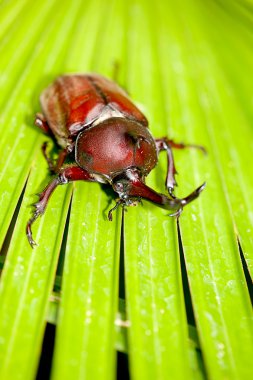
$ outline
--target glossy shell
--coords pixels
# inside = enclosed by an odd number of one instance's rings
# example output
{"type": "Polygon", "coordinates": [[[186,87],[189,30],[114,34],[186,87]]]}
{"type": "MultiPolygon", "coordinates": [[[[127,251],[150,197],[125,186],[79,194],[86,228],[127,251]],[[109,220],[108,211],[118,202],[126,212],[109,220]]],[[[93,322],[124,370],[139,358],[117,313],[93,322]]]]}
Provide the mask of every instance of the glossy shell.
{"type": "Polygon", "coordinates": [[[96,74],[88,75],[67,75],[58,77],[53,84],[48,87],[42,94],[40,99],[43,113],[52,132],[60,146],[64,148],[68,145],[70,141],[74,141],[77,134],[82,130],[89,127],[91,124],[95,125],[111,117],[124,117],[130,120],[134,120],[144,126],[148,126],[147,119],[131,101],[128,97],[126,92],[114,82],[96,74]]]}
{"type": "Polygon", "coordinates": [[[80,167],[91,173],[95,173],[102,174],[111,178],[129,168],[134,167],[138,169],[145,176],[153,169],[157,162],[157,152],[155,142],[148,129],[135,121],[122,118],[111,118],[104,121],[98,125],[85,130],[79,134],[76,143],[75,160],[80,167]]]}

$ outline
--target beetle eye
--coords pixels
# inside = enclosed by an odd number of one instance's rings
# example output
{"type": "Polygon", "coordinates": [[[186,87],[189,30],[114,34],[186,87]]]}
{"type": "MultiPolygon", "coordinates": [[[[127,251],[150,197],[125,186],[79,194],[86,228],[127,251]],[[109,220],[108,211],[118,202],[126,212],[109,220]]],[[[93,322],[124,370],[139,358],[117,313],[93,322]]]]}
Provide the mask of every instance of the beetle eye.
{"type": "Polygon", "coordinates": [[[120,197],[123,197],[128,191],[129,184],[129,180],[123,179],[121,179],[119,180],[113,184],[113,189],[118,193],[120,197]]]}
{"type": "Polygon", "coordinates": [[[123,183],[118,182],[118,183],[115,184],[114,187],[117,192],[123,192],[124,191],[124,187],[123,183]]]}

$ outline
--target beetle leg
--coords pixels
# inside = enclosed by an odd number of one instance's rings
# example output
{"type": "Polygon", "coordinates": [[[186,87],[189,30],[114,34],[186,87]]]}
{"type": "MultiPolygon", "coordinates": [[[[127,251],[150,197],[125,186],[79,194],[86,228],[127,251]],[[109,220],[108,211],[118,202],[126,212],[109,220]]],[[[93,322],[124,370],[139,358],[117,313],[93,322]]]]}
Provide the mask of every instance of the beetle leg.
{"type": "Polygon", "coordinates": [[[41,149],[44,157],[46,160],[48,164],[49,168],[50,171],[55,174],[59,173],[60,170],[64,162],[66,157],[68,154],[69,153],[68,148],[62,149],[59,154],[55,165],[54,161],[49,157],[49,156],[46,151],[48,144],[48,142],[44,142],[41,149]]]}
{"type": "Polygon", "coordinates": [[[174,159],[172,149],[168,139],[166,138],[160,138],[162,139],[157,139],[155,140],[156,146],[158,153],[163,150],[166,150],[167,154],[167,162],[168,166],[167,169],[167,173],[165,185],[169,193],[173,198],[175,197],[174,192],[174,188],[177,184],[175,178],[175,176],[177,173],[174,162],[174,159]]]}
{"type": "Polygon", "coordinates": [[[53,161],[49,156],[46,151],[47,150],[48,142],[44,142],[41,148],[43,155],[47,162],[50,170],[52,172],[54,172],[54,169],[55,165],[53,161]]]}
{"type": "Polygon", "coordinates": [[[170,148],[180,149],[191,148],[195,148],[200,150],[205,154],[207,153],[206,148],[202,146],[197,144],[191,144],[177,143],[172,140],[165,138],[170,146],[172,147],[170,148]]]}
{"type": "Polygon", "coordinates": [[[28,222],[26,228],[26,233],[30,244],[32,248],[36,245],[36,242],[33,240],[31,227],[34,222],[38,217],[44,213],[46,207],[50,197],[55,189],[59,185],[66,184],[71,181],[83,180],[87,181],[91,181],[95,182],[96,180],[86,171],[77,166],[70,166],[61,170],[57,176],[53,179],[39,195],[39,201],[34,204],[35,209],[32,216],[28,222]]]}
{"type": "Polygon", "coordinates": [[[66,157],[68,154],[69,153],[67,148],[62,150],[61,150],[58,157],[57,162],[54,169],[55,169],[55,172],[58,173],[64,162],[66,157]]]}
{"type": "Polygon", "coordinates": [[[172,148],[178,149],[191,148],[196,148],[201,150],[205,153],[207,152],[206,151],[204,147],[199,145],[192,144],[176,143],[172,140],[169,140],[167,137],[159,139],[155,139],[156,146],[158,153],[163,150],[167,150],[167,160],[168,164],[167,175],[165,185],[170,195],[174,198],[175,198],[174,191],[174,187],[177,186],[176,179],[175,181],[175,176],[177,173],[174,162],[172,148]]]}
{"type": "Polygon", "coordinates": [[[126,202],[122,199],[118,199],[116,202],[115,206],[111,209],[109,210],[108,215],[108,220],[111,221],[113,220],[112,215],[113,211],[115,211],[120,205],[124,205],[125,203],[126,202]]]}
{"type": "Polygon", "coordinates": [[[34,124],[41,129],[44,133],[52,135],[52,133],[48,124],[43,114],[39,113],[37,113],[35,119],[34,124]]]}

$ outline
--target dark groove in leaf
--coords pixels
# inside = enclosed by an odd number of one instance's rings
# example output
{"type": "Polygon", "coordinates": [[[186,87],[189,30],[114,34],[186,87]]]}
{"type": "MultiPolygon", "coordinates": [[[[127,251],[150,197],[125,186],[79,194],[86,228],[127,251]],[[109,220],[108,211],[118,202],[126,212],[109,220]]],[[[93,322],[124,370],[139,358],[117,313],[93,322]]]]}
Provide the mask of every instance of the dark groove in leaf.
{"type": "Polygon", "coordinates": [[[118,352],[117,355],[117,379],[119,380],[124,379],[126,380],[130,379],[129,370],[129,366],[128,355],[120,352],[118,352]]]}
{"type": "Polygon", "coordinates": [[[189,285],[186,267],[183,248],[181,237],[180,228],[179,223],[177,223],[178,239],[179,245],[180,261],[182,277],[183,290],[184,294],[185,306],[187,316],[187,320],[189,324],[194,326],[195,327],[197,326],[196,325],[193,308],[191,295],[189,285]]]}
{"type": "Polygon", "coordinates": [[[125,255],[124,248],[124,210],[122,213],[121,236],[120,245],[120,259],[119,278],[119,294],[118,292],[119,298],[125,299],[125,270],[124,253],[125,255]]]}
{"type": "MultiPolygon", "coordinates": [[[[1,248],[0,249],[0,270],[2,271],[4,264],[4,263],[11,240],[15,226],[19,213],[23,199],[27,184],[28,177],[21,192],[21,193],[18,199],[18,201],[14,212],[8,229],[4,240],[1,248]]],[[[24,234],[25,232],[25,226],[24,228],[24,234]]]]}
{"type": "Polygon", "coordinates": [[[41,354],[37,373],[36,380],[46,380],[50,379],[50,375],[52,362],[53,352],[55,340],[56,326],[52,324],[48,323],[45,330],[44,339],[43,341],[41,354]]]}
{"type": "Polygon", "coordinates": [[[197,347],[195,347],[198,364],[201,369],[202,374],[204,379],[207,379],[207,375],[203,358],[202,352],[199,346],[199,340],[194,313],[191,295],[185,262],[184,253],[181,236],[179,221],[177,221],[178,242],[179,244],[180,261],[182,277],[182,280],[184,296],[185,306],[189,331],[188,329],[189,339],[194,341],[197,347]],[[191,334],[192,330],[194,333],[194,340],[191,334]]]}
{"type": "Polygon", "coordinates": [[[242,263],[244,273],[247,284],[248,290],[252,305],[253,305],[253,285],[249,270],[244,255],[239,239],[238,238],[238,243],[240,255],[242,263]]]}
{"type": "Polygon", "coordinates": [[[72,193],[71,198],[65,225],[64,230],[62,242],[60,250],[59,258],[57,266],[56,274],[55,278],[53,291],[56,292],[60,292],[61,288],[63,269],[64,268],[65,256],[66,248],[68,236],[69,226],[70,217],[72,204],[72,200],[73,192],[72,193]]]}

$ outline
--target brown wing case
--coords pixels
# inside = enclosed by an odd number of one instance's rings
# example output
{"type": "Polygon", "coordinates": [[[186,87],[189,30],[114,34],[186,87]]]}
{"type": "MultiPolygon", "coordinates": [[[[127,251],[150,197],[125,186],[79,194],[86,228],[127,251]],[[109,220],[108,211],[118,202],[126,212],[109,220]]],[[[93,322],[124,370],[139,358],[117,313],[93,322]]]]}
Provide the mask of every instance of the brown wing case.
{"type": "Polygon", "coordinates": [[[67,75],[58,77],[53,84],[48,87],[42,94],[40,99],[43,113],[47,121],[50,128],[61,146],[65,147],[69,139],[74,136],[87,126],[88,126],[100,118],[104,110],[104,117],[108,114],[108,118],[111,117],[111,111],[116,111],[126,118],[137,121],[146,127],[148,124],[147,119],[129,99],[125,91],[115,83],[101,76],[94,74],[88,75],[67,75]]]}
{"type": "Polygon", "coordinates": [[[126,118],[137,121],[144,126],[148,126],[148,122],[146,118],[138,108],[134,104],[129,98],[127,93],[119,86],[114,82],[108,79],[98,75],[90,75],[90,78],[94,84],[103,94],[105,98],[106,104],[109,104],[112,108],[117,110],[121,112],[126,118]]]}

